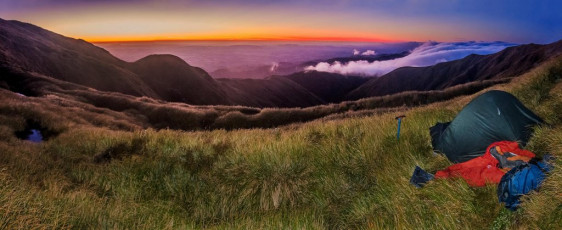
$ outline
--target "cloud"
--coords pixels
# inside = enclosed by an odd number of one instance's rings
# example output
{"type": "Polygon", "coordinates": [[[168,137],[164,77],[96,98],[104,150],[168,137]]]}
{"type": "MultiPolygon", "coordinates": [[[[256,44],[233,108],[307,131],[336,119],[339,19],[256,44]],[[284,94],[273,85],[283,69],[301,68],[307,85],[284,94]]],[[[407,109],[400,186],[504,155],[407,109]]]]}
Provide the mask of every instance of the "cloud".
{"type": "MultiPolygon", "coordinates": [[[[370,62],[362,60],[345,63],[337,62],[331,63],[321,62],[314,66],[309,66],[304,69],[308,71],[314,70],[317,71],[338,73],[346,75],[381,76],[397,68],[407,66],[412,66],[417,67],[434,65],[438,63],[460,59],[472,54],[478,54],[482,55],[495,53],[515,44],[500,42],[465,42],[449,43],[427,42],[413,49],[408,56],[391,60],[370,62]]],[[[363,52],[367,53],[368,51],[363,52]]]]}
{"type": "Polygon", "coordinates": [[[371,56],[376,54],[377,53],[373,50],[368,50],[362,53],[361,54],[361,55],[366,56],[371,56]]]}
{"type": "Polygon", "coordinates": [[[377,53],[373,50],[368,50],[364,52],[359,51],[361,50],[353,49],[353,55],[357,55],[368,56],[374,55],[377,53]]]}
{"type": "Polygon", "coordinates": [[[273,62],[270,68],[270,72],[274,72],[278,69],[279,65],[279,63],[277,62],[273,62]]]}

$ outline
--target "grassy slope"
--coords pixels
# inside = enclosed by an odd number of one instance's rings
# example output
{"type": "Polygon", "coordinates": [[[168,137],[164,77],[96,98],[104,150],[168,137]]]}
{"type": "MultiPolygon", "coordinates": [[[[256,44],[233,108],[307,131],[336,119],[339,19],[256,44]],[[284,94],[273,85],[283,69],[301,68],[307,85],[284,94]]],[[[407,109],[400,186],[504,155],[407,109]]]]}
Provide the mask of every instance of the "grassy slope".
{"type": "MultiPolygon", "coordinates": [[[[516,212],[506,211],[497,201],[495,185],[471,189],[463,180],[437,180],[418,190],[407,182],[416,164],[433,171],[451,164],[444,157],[432,155],[428,130],[435,122],[451,120],[462,107],[472,99],[474,95],[407,110],[400,143],[396,142],[394,112],[366,117],[316,121],[274,129],[186,132],[168,130],[123,132],[85,126],[73,126],[48,142],[33,145],[13,138],[8,127],[16,118],[0,117],[0,186],[0,228],[51,228],[55,227],[92,228],[215,228],[219,229],[276,228],[386,228],[455,229],[494,228],[553,229],[562,227],[562,171],[556,167],[539,192],[526,197],[521,209],[516,212]]],[[[562,83],[557,83],[562,74],[562,59],[541,66],[508,84],[491,87],[510,91],[553,126],[538,128],[528,147],[539,155],[549,152],[559,157],[555,165],[562,165],[562,155],[562,83]]],[[[52,121],[57,121],[53,114],[47,114],[52,121]]]]}
{"type": "Polygon", "coordinates": [[[4,122],[7,128],[16,131],[23,130],[27,119],[39,123],[55,133],[79,125],[102,127],[117,130],[133,131],[143,128],[193,130],[256,128],[271,128],[289,124],[310,121],[325,117],[341,117],[362,116],[369,114],[381,113],[413,106],[428,104],[439,101],[443,101],[463,95],[470,95],[493,85],[507,82],[512,79],[478,81],[452,87],[443,90],[418,92],[405,92],[393,95],[368,98],[352,101],[302,108],[258,108],[238,106],[197,106],[180,103],[167,102],[146,97],[135,97],[118,93],[99,91],[55,79],[35,73],[31,73],[0,67],[0,97],[0,119],[10,120],[13,122],[4,122]],[[22,93],[28,96],[17,95],[22,93]]]}

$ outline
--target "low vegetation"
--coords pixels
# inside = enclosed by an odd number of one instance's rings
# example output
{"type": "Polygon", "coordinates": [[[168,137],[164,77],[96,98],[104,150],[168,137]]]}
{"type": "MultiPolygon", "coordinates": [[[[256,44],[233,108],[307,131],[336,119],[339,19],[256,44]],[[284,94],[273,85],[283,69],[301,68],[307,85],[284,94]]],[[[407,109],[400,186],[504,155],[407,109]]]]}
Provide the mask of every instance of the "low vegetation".
{"type": "MultiPolygon", "coordinates": [[[[26,110],[29,114],[44,113],[52,113],[56,111],[57,115],[65,115],[64,120],[69,120],[73,123],[107,127],[116,130],[132,130],[148,128],[161,129],[200,130],[223,129],[230,130],[244,128],[270,128],[295,123],[306,122],[325,117],[345,117],[379,113],[387,111],[391,108],[417,106],[451,99],[459,96],[472,94],[491,86],[508,82],[510,79],[478,81],[455,86],[442,90],[418,92],[407,92],[391,95],[303,108],[257,108],[241,106],[195,106],[182,103],[172,103],[153,99],[146,97],[135,97],[118,93],[103,92],[46,77],[38,74],[20,73],[7,72],[8,77],[4,78],[5,88],[20,95],[4,91],[0,96],[4,105],[14,110],[26,110]],[[22,105],[21,101],[28,105],[35,104],[32,106],[22,105]]],[[[34,116],[36,120],[43,116],[34,116]]]]}
{"type": "Polygon", "coordinates": [[[187,228],[246,229],[278,228],[299,229],[337,229],[360,228],[389,229],[512,229],[556,229],[562,227],[562,173],[559,167],[562,162],[562,116],[559,112],[562,107],[562,58],[543,65],[509,83],[491,87],[511,92],[550,124],[537,128],[527,148],[540,155],[548,152],[558,157],[553,170],[540,191],[525,197],[521,208],[514,213],[499,205],[494,185],[473,189],[461,180],[436,180],[419,190],[408,183],[415,164],[432,171],[452,164],[444,157],[432,153],[428,128],[436,123],[451,120],[462,107],[478,94],[450,99],[458,95],[435,97],[404,94],[360,101],[352,105],[347,103],[296,110],[264,109],[257,112],[251,108],[229,111],[227,107],[189,107],[178,104],[165,105],[147,98],[135,108],[132,98],[125,98],[123,108],[109,100],[93,105],[86,103],[99,100],[84,93],[77,102],[57,93],[32,98],[19,96],[5,90],[1,92],[0,117],[0,228],[14,229],[23,228],[131,228],[164,229],[187,228]],[[380,108],[378,103],[395,97],[405,100],[392,105],[407,106],[443,101],[424,106],[399,108],[400,113],[405,113],[400,141],[396,141],[396,111],[381,111],[364,116],[338,117],[266,129],[235,129],[248,126],[250,120],[257,127],[267,127],[319,118],[308,114],[318,113],[335,108],[356,106],[357,110],[380,108]],[[17,139],[13,132],[23,129],[30,118],[55,134],[50,140],[37,144],[17,139]],[[177,128],[222,128],[208,131],[156,130],[165,126],[177,128]],[[188,115],[189,119],[199,119],[195,126],[184,119],[186,115],[180,111],[197,111],[202,108],[201,115],[188,115]]]}

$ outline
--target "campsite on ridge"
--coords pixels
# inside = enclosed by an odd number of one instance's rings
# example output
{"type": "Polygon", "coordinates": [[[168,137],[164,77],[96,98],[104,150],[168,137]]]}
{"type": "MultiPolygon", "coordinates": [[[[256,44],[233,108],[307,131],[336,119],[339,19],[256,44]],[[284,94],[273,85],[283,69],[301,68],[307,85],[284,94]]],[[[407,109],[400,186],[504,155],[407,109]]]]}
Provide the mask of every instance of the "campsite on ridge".
{"type": "Polygon", "coordinates": [[[497,229],[562,229],[562,27],[558,2],[494,1],[338,1],[329,4],[321,1],[255,1],[251,0],[183,1],[61,1],[0,1],[0,203],[0,229],[497,229]]]}

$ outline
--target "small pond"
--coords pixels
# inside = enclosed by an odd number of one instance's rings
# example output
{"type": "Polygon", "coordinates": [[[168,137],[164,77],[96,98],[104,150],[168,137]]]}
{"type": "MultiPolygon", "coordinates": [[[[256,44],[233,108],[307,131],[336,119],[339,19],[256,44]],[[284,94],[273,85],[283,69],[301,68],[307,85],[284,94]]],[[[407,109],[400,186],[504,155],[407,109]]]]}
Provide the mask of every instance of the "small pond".
{"type": "Polygon", "coordinates": [[[38,129],[27,129],[22,131],[16,132],[16,136],[20,139],[29,141],[37,143],[41,142],[44,140],[41,131],[38,129]]]}
{"type": "Polygon", "coordinates": [[[16,131],[15,133],[16,137],[20,139],[25,140],[36,143],[39,143],[46,140],[48,138],[45,132],[46,130],[48,134],[48,132],[45,128],[41,127],[39,123],[37,122],[32,121],[28,121],[27,120],[25,129],[20,131],[16,131]]]}

